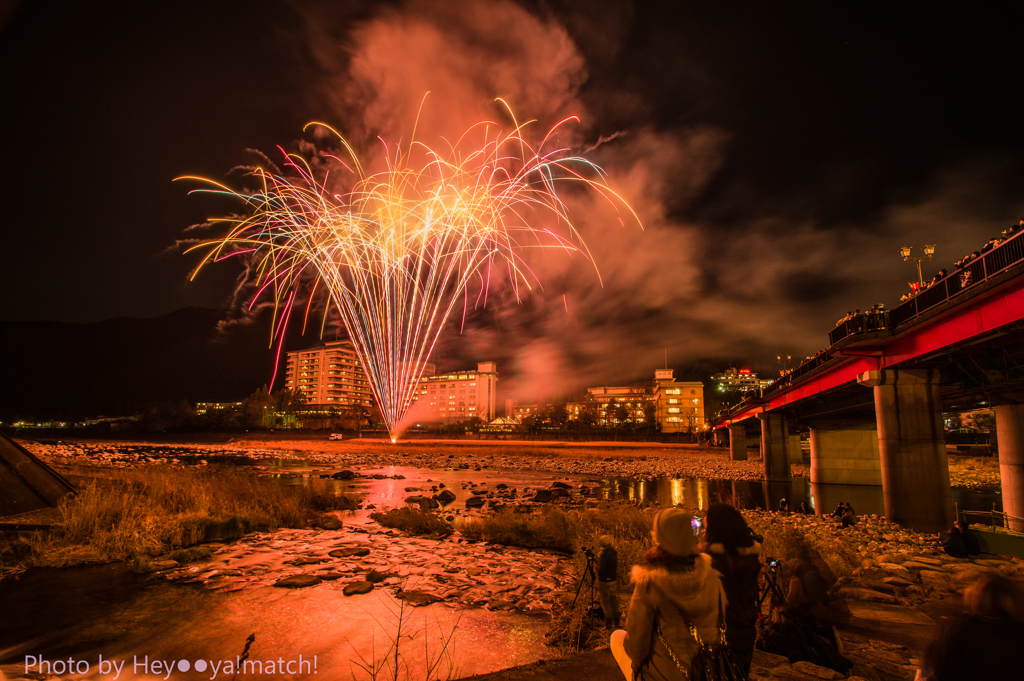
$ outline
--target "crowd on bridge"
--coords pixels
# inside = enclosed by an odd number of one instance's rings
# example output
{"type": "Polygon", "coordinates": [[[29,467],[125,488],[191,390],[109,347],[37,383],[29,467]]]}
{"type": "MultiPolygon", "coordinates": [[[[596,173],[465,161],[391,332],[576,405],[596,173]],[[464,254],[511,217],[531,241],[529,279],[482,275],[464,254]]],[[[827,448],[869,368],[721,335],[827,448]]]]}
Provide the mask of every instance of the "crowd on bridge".
{"type": "MultiPolygon", "coordinates": [[[[1000,237],[991,237],[980,249],[963,256],[953,264],[953,274],[959,274],[964,280],[961,285],[961,288],[969,284],[972,274],[968,267],[977,259],[983,256],[997,246],[1014,236],[1024,228],[1024,218],[1017,224],[1013,224],[1007,229],[1002,231],[1000,237]]],[[[950,273],[943,267],[929,282],[919,283],[915,282],[910,284],[912,290],[900,298],[901,303],[907,301],[946,278],[950,273]]]]}

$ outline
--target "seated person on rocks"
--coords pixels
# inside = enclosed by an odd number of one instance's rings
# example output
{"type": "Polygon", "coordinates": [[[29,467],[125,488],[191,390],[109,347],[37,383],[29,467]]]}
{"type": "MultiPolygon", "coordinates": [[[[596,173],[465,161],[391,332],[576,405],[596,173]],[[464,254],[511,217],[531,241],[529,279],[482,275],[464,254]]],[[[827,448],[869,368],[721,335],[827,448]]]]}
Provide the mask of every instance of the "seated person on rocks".
{"type": "Polygon", "coordinates": [[[979,555],[981,552],[979,540],[975,534],[970,530],[970,526],[968,520],[958,520],[955,524],[960,532],[966,553],[970,556],[979,555]]]}
{"type": "Polygon", "coordinates": [[[611,634],[610,648],[626,680],[641,678],[645,681],[676,681],[688,675],[694,657],[702,644],[713,645],[720,641],[719,623],[725,616],[726,599],[719,575],[711,566],[711,556],[696,552],[697,538],[691,523],[692,516],[680,509],[670,508],[657,513],[653,522],[653,535],[656,546],[645,554],[642,565],[633,566],[632,579],[635,585],[626,620],[626,630],[617,630],[611,634]],[[695,628],[696,636],[690,633],[691,624],[695,628]]]}
{"type": "Polygon", "coordinates": [[[789,504],[787,498],[781,498],[779,506],[779,512],[789,512],[789,504]]]}
{"type": "Polygon", "coordinates": [[[827,582],[818,569],[808,548],[805,544],[800,549],[791,570],[791,577],[782,618],[775,614],[763,625],[757,639],[757,647],[768,652],[786,656],[791,662],[806,661],[833,669],[845,675],[854,664],[840,653],[831,624],[835,621],[830,604],[827,582]]]}
{"type": "Polygon", "coordinates": [[[956,524],[948,532],[939,534],[939,542],[946,554],[956,558],[967,558],[968,554],[965,545],[964,538],[956,524]]]}
{"type": "Polygon", "coordinates": [[[846,512],[845,503],[840,501],[838,504],[837,509],[831,514],[835,519],[840,519],[844,516],[846,512]]]}
{"type": "Polygon", "coordinates": [[[964,602],[967,612],[945,619],[926,651],[923,668],[918,671],[915,681],[983,681],[1021,678],[1021,664],[1017,652],[1024,647],[1024,587],[1019,583],[1000,576],[990,575],[983,577],[965,591],[964,602]]]}
{"type": "Polygon", "coordinates": [[[841,527],[845,528],[853,526],[857,523],[857,518],[852,507],[848,502],[844,506],[844,511],[841,520],[841,527]]]}
{"type": "Polygon", "coordinates": [[[819,615],[814,613],[820,613],[829,605],[828,584],[819,571],[806,547],[802,547],[798,553],[787,593],[785,610],[787,615],[800,617],[814,622],[819,615]]]}

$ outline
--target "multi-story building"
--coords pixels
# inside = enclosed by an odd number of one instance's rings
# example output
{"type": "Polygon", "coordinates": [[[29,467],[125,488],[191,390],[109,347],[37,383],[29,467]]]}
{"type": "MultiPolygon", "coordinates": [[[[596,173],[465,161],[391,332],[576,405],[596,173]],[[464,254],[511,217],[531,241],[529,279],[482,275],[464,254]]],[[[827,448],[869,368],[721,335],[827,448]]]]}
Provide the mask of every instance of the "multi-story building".
{"type": "Polygon", "coordinates": [[[588,388],[588,402],[593,405],[597,413],[597,425],[617,425],[625,421],[640,423],[645,420],[645,405],[648,403],[651,391],[649,386],[643,385],[634,386],[600,387],[588,388]]]}
{"type": "Polygon", "coordinates": [[[703,383],[699,382],[675,382],[673,370],[656,370],[654,384],[651,396],[656,405],[656,417],[663,433],[672,433],[685,432],[694,433],[703,429],[705,421],[703,383]]]}
{"type": "Polygon", "coordinates": [[[426,375],[422,377],[410,411],[418,420],[464,421],[477,416],[485,422],[493,421],[496,414],[496,387],[498,375],[495,363],[491,362],[479,363],[476,370],[463,370],[433,375],[426,375]]]}
{"type": "Polygon", "coordinates": [[[342,407],[359,406],[369,409],[373,404],[374,400],[367,377],[351,341],[329,341],[323,345],[288,353],[285,381],[285,387],[301,392],[309,405],[342,407]]]}
{"type": "Polygon", "coordinates": [[[211,402],[198,402],[195,408],[196,415],[204,415],[208,413],[222,413],[239,412],[242,410],[243,402],[229,402],[225,403],[211,402]]]}
{"type": "Polygon", "coordinates": [[[748,369],[738,369],[731,367],[719,374],[712,376],[711,379],[719,384],[719,390],[723,392],[728,392],[732,391],[741,392],[757,391],[768,387],[772,382],[771,380],[759,379],[757,374],[752,372],[748,369]]]}
{"type": "Polygon", "coordinates": [[[530,403],[521,403],[517,400],[507,399],[505,402],[505,417],[521,424],[525,418],[541,412],[544,406],[536,402],[530,403]]]}

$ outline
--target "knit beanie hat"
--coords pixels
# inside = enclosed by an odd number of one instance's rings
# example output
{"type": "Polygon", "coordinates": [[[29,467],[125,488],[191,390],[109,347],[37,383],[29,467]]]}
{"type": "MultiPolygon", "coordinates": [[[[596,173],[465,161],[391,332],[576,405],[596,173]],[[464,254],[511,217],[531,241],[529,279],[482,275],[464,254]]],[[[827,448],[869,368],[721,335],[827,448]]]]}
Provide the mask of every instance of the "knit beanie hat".
{"type": "Polygon", "coordinates": [[[740,512],[730,505],[723,503],[716,503],[709,506],[705,519],[705,538],[708,543],[719,543],[731,548],[748,547],[752,546],[754,542],[747,524],[740,512]]]}
{"type": "Polygon", "coordinates": [[[696,537],[691,523],[692,515],[674,507],[660,511],[655,517],[653,523],[653,535],[655,543],[667,552],[675,556],[684,557],[692,554],[696,546],[696,537]]]}

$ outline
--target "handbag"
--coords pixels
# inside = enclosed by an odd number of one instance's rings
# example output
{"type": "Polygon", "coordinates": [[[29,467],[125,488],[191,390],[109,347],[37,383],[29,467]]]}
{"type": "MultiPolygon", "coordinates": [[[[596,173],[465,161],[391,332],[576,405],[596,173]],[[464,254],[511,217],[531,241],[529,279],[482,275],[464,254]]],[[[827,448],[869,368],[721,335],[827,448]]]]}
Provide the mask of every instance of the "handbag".
{"type": "Polygon", "coordinates": [[[657,627],[658,638],[665,647],[674,663],[687,681],[747,681],[748,677],[746,671],[737,661],[727,645],[726,636],[726,626],[724,616],[724,604],[720,596],[718,613],[719,643],[708,644],[701,640],[694,625],[688,621],[689,631],[698,644],[698,650],[691,662],[690,669],[686,669],[677,657],[662,634],[660,622],[657,627]]]}

